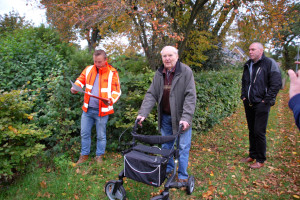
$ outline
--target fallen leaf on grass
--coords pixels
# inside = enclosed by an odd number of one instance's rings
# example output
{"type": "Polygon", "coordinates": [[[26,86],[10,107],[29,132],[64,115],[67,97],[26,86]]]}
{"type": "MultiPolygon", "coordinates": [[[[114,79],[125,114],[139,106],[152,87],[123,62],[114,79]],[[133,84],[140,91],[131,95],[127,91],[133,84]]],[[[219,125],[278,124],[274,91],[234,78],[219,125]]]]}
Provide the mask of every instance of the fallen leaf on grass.
{"type": "Polygon", "coordinates": [[[215,187],[212,185],[211,184],[208,188],[208,191],[203,193],[202,196],[204,198],[208,198],[213,195],[214,191],[215,191],[215,187]]]}
{"type": "Polygon", "coordinates": [[[47,185],[45,181],[41,181],[43,182],[40,182],[40,186],[45,189],[46,187],[47,189],[47,185]]]}
{"type": "Polygon", "coordinates": [[[40,192],[38,192],[37,197],[41,197],[42,196],[40,192]]]}
{"type": "Polygon", "coordinates": [[[300,197],[297,195],[293,195],[293,198],[298,199],[300,199],[300,197]]]}
{"type": "Polygon", "coordinates": [[[151,197],[154,197],[160,195],[160,192],[151,192],[151,197]]]}
{"type": "Polygon", "coordinates": [[[258,182],[254,181],[253,180],[253,185],[256,186],[260,187],[262,184],[258,182]]]}
{"type": "Polygon", "coordinates": [[[38,197],[42,197],[51,198],[51,194],[47,192],[42,195],[39,193],[38,192],[38,197]]]}
{"type": "Polygon", "coordinates": [[[263,183],[263,187],[266,189],[270,187],[265,183],[265,182],[264,180],[263,183]]]}
{"type": "Polygon", "coordinates": [[[271,171],[275,170],[277,168],[271,167],[273,166],[268,166],[268,167],[270,170],[271,171]]]}

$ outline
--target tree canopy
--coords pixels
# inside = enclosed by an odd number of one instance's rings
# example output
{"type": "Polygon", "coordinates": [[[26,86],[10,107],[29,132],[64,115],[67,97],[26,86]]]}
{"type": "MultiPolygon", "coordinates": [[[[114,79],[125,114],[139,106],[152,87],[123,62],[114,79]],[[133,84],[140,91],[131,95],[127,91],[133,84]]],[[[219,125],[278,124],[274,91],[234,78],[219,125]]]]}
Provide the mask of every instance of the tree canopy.
{"type": "MultiPolygon", "coordinates": [[[[152,69],[156,69],[161,61],[159,52],[163,46],[168,45],[176,46],[179,50],[180,58],[187,63],[196,66],[201,66],[201,62],[205,61],[208,57],[205,52],[217,47],[216,45],[224,42],[226,35],[230,29],[233,22],[237,21],[240,42],[244,47],[254,40],[265,43],[290,24],[285,20],[290,9],[296,4],[290,0],[263,0],[257,1],[247,0],[243,1],[235,0],[151,0],[89,0],[85,1],[77,0],[42,0],[40,1],[47,9],[47,17],[49,22],[60,31],[66,41],[70,41],[75,40],[79,35],[88,41],[90,52],[94,49],[104,37],[117,33],[125,34],[128,38],[131,46],[141,46],[152,69]]],[[[282,35],[277,35],[278,38],[282,39],[282,35]]]]}
{"type": "Polygon", "coordinates": [[[9,14],[0,15],[0,34],[9,33],[15,31],[13,30],[24,28],[29,26],[30,24],[31,23],[27,21],[26,22],[25,17],[21,17],[18,12],[13,11],[11,12],[7,13],[9,14]]]}

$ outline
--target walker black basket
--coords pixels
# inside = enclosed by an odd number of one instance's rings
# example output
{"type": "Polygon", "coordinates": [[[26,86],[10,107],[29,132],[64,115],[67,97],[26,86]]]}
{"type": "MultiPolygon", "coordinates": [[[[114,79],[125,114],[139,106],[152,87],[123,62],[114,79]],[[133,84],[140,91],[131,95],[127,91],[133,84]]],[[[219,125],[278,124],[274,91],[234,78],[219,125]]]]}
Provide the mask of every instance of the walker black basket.
{"type": "Polygon", "coordinates": [[[164,157],[155,155],[150,155],[136,151],[132,151],[124,155],[124,173],[125,177],[150,185],[158,187],[163,183],[166,177],[166,169],[168,161],[168,159],[164,157]]]}
{"type": "MultiPolygon", "coordinates": [[[[129,143],[125,143],[125,146],[130,145],[122,153],[124,157],[124,168],[119,175],[119,180],[111,180],[106,183],[105,188],[105,193],[110,200],[120,199],[125,200],[126,198],[126,192],[123,186],[123,179],[124,177],[153,186],[158,187],[162,185],[167,178],[167,180],[164,186],[164,190],[158,195],[150,199],[152,200],[169,200],[169,188],[180,188],[185,187],[188,194],[192,193],[194,189],[194,185],[195,181],[193,176],[189,176],[188,182],[176,182],[175,180],[177,165],[179,156],[179,151],[178,146],[183,126],[180,124],[177,134],[167,136],[149,135],[141,135],[136,133],[137,125],[140,120],[136,120],[131,135],[133,136],[133,140],[129,143]],[[175,160],[175,164],[174,169],[170,175],[166,176],[166,171],[168,160],[173,157],[175,160]],[[174,144],[171,149],[162,149],[153,145],[166,143],[174,140],[174,144]]],[[[124,132],[120,135],[119,141],[123,134],[124,132]]]]}
{"type": "Polygon", "coordinates": [[[124,176],[137,181],[153,186],[159,187],[164,181],[166,177],[166,169],[169,158],[174,155],[174,148],[170,149],[161,149],[156,146],[149,146],[149,145],[162,144],[168,142],[173,141],[177,138],[178,134],[168,136],[148,135],[140,135],[136,133],[137,124],[136,122],[132,132],[133,140],[137,140],[144,143],[149,144],[147,145],[139,144],[135,144],[131,149],[124,154],[124,176]]]}

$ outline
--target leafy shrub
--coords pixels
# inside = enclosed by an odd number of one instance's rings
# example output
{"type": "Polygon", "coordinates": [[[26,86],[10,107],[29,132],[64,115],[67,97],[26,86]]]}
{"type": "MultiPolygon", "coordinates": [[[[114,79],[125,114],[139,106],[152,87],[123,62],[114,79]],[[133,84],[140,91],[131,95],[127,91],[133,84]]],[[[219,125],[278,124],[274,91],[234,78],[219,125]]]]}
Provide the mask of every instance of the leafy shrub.
{"type": "Polygon", "coordinates": [[[69,63],[58,63],[56,71],[47,78],[48,86],[48,92],[49,98],[44,107],[39,112],[39,125],[53,134],[48,138],[45,141],[52,153],[58,153],[67,152],[71,155],[78,155],[80,148],[80,119],[82,111],[83,95],[79,94],[74,95],[70,91],[71,85],[69,81],[75,82],[76,79],[85,67],[92,64],[92,55],[85,51],[76,51],[71,55],[69,57],[69,63]]]}
{"type": "Polygon", "coordinates": [[[33,103],[26,91],[21,91],[15,90],[8,93],[6,92],[1,92],[0,97],[0,132],[1,130],[0,139],[0,177],[4,179],[9,179],[17,172],[24,172],[25,166],[31,159],[33,157],[40,153],[45,146],[39,142],[48,136],[48,133],[39,128],[33,123],[33,114],[26,113],[31,110],[33,103]]]}
{"type": "Polygon", "coordinates": [[[36,100],[34,110],[37,111],[44,107],[44,104],[47,100],[49,96],[48,94],[48,83],[47,78],[57,71],[62,64],[66,63],[65,59],[74,49],[67,44],[61,42],[57,33],[53,29],[42,26],[40,27],[32,27],[16,30],[12,33],[8,33],[3,37],[0,38],[0,77],[1,81],[0,85],[1,89],[7,91],[24,88],[30,89],[30,91],[33,95],[40,94],[36,100]]]}
{"type": "MultiPolygon", "coordinates": [[[[126,140],[130,135],[131,129],[133,126],[136,118],[138,114],[138,111],[142,103],[144,96],[152,81],[155,72],[149,70],[145,73],[141,73],[137,74],[120,70],[119,76],[120,78],[122,94],[118,102],[114,106],[115,113],[112,115],[110,117],[107,128],[107,137],[108,141],[107,144],[108,148],[116,148],[118,144],[118,139],[121,133],[128,129],[121,140],[126,140]]],[[[156,108],[154,108],[147,118],[143,123],[143,128],[139,130],[143,131],[143,134],[153,134],[157,133],[157,119],[156,108]]]]}
{"type": "Polygon", "coordinates": [[[21,17],[18,12],[12,11],[13,12],[9,12],[9,14],[0,15],[0,37],[5,34],[8,33],[12,32],[17,29],[21,29],[25,27],[30,25],[30,22],[26,21],[25,18],[26,17],[21,17]]]}
{"type": "Polygon", "coordinates": [[[146,57],[138,54],[133,54],[135,55],[131,55],[131,57],[124,55],[122,55],[118,57],[114,60],[112,61],[112,65],[119,70],[135,73],[147,73],[149,70],[149,65],[146,59],[146,57]]]}
{"type": "Polygon", "coordinates": [[[231,114],[235,109],[238,103],[240,94],[241,81],[241,70],[226,70],[217,72],[213,71],[203,72],[195,74],[196,89],[197,95],[197,101],[195,113],[193,120],[193,129],[199,133],[206,130],[211,127],[225,117],[231,114]]]}
{"type": "MultiPolygon", "coordinates": [[[[68,44],[61,41],[58,34],[52,29],[41,26],[39,27],[30,27],[17,30],[11,33],[7,32],[7,34],[0,38],[0,53],[0,77],[1,81],[0,86],[2,90],[9,91],[14,89],[25,88],[29,89],[29,96],[35,96],[34,105],[30,108],[37,113],[37,117],[36,125],[41,128],[50,132],[53,135],[43,141],[48,147],[52,147],[59,143],[66,134],[69,134],[75,130],[74,126],[73,115],[68,112],[72,107],[72,105],[77,106],[74,112],[81,110],[76,103],[76,99],[70,97],[70,84],[68,79],[74,80],[77,74],[73,71],[81,71],[86,66],[80,66],[81,70],[75,70],[80,67],[76,64],[80,58],[82,63],[87,60],[92,60],[92,56],[82,51],[79,53],[75,51],[76,47],[73,47],[68,44]],[[73,77],[68,75],[73,73],[73,77]],[[67,63],[69,62],[71,67],[67,63]]],[[[77,101],[82,104],[79,98],[77,101]]]]}

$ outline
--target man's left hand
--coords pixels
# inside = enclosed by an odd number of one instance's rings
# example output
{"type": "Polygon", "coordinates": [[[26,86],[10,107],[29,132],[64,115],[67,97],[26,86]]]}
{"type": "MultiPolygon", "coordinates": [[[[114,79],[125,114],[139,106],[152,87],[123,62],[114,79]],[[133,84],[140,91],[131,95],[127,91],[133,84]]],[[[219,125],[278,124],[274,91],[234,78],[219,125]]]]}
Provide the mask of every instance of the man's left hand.
{"type": "Polygon", "coordinates": [[[103,101],[104,104],[108,106],[111,104],[111,100],[110,99],[107,101],[103,101]]]}
{"type": "Polygon", "coordinates": [[[178,123],[183,125],[183,130],[185,130],[189,128],[189,123],[185,121],[181,121],[178,123]]]}

